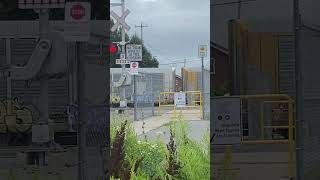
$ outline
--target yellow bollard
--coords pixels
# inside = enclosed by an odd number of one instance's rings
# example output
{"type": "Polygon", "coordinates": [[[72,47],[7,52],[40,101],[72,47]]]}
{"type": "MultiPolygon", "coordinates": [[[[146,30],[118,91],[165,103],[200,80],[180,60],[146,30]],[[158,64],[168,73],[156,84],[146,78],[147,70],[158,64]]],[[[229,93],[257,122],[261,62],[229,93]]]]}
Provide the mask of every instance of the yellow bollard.
{"type": "Polygon", "coordinates": [[[35,170],[33,176],[33,180],[39,180],[39,171],[35,170]]]}
{"type": "Polygon", "coordinates": [[[223,167],[222,172],[222,180],[231,180],[230,173],[229,173],[232,166],[232,146],[230,145],[226,145],[224,151],[223,167]]]}
{"type": "Polygon", "coordinates": [[[294,152],[293,135],[293,105],[293,101],[291,98],[288,102],[288,111],[289,115],[288,119],[289,119],[288,137],[289,151],[288,170],[289,178],[293,178],[294,174],[294,168],[293,164],[294,158],[293,160],[294,152]]]}
{"type": "Polygon", "coordinates": [[[15,180],[16,178],[15,179],[15,174],[14,174],[12,169],[10,167],[9,173],[8,180],[15,180]]]}
{"type": "Polygon", "coordinates": [[[265,130],[264,121],[264,103],[261,103],[260,108],[260,122],[261,136],[261,140],[264,140],[265,139],[265,135],[264,130],[265,130]]]}

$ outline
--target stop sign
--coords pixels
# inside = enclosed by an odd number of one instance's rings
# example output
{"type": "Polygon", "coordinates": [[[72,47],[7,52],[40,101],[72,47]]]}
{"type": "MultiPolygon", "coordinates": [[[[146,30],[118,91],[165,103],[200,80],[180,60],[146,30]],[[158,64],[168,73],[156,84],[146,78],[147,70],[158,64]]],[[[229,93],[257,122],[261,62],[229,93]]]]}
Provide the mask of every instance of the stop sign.
{"type": "Polygon", "coordinates": [[[82,19],[85,15],[86,11],[85,13],[85,9],[81,4],[77,4],[72,6],[70,11],[70,15],[73,19],[78,20],[82,19]]]}
{"type": "Polygon", "coordinates": [[[137,63],[132,63],[132,68],[136,68],[137,67],[137,63]]]}

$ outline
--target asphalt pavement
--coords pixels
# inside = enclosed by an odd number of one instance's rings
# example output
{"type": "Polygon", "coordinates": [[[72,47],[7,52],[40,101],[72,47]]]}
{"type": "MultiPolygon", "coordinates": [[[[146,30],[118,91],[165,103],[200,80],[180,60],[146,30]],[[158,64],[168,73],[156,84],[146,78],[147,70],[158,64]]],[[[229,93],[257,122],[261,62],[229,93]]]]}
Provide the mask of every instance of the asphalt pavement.
{"type": "MultiPolygon", "coordinates": [[[[189,138],[190,138],[197,141],[198,142],[202,141],[203,137],[210,127],[210,122],[205,120],[197,120],[195,121],[186,121],[187,124],[189,128],[189,138]]],[[[167,123],[166,125],[160,127],[156,129],[152,130],[148,132],[144,135],[139,135],[139,138],[143,139],[145,136],[146,135],[148,139],[155,139],[159,136],[165,143],[169,142],[170,138],[170,127],[167,123]]]]}

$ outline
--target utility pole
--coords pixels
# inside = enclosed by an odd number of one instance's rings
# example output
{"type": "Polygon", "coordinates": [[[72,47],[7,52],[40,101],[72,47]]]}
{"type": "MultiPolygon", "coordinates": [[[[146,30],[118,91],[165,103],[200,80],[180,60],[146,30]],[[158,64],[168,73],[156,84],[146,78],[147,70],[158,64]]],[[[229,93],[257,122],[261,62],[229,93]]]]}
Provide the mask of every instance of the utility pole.
{"type": "Polygon", "coordinates": [[[238,9],[237,14],[238,12],[237,17],[239,20],[241,16],[241,10],[242,0],[238,0],[238,9]]]}
{"type": "Polygon", "coordinates": [[[202,63],[201,67],[202,71],[201,69],[201,79],[202,95],[202,119],[205,119],[204,114],[205,116],[205,106],[204,102],[205,98],[204,97],[205,91],[204,87],[205,89],[204,80],[204,58],[202,55],[201,60],[201,65],[202,63]]]}
{"type": "Polygon", "coordinates": [[[141,21],[141,25],[137,26],[137,25],[134,27],[139,28],[140,28],[141,36],[140,35],[141,41],[141,45],[143,45],[143,28],[148,27],[147,25],[143,25],[141,21]]]}
{"type": "Polygon", "coordinates": [[[297,177],[296,179],[302,180],[304,179],[303,174],[303,145],[302,141],[303,135],[303,101],[304,97],[303,94],[302,73],[301,67],[300,46],[300,36],[301,22],[301,18],[299,4],[299,0],[294,0],[293,3],[293,9],[294,13],[293,19],[294,25],[293,25],[295,48],[295,68],[296,90],[296,100],[295,98],[296,104],[296,119],[296,171],[297,177]]]}
{"type": "Polygon", "coordinates": [[[204,96],[205,92],[204,75],[204,57],[207,56],[207,46],[205,45],[199,45],[199,49],[198,50],[199,56],[201,59],[201,100],[199,100],[203,103],[201,103],[202,109],[202,119],[205,119],[204,114],[205,116],[205,106],[204,101],[205,103],[204,99],[205,100],[204,96]]]}
{"type": "MultiPolygon", "coordinates": [[[[121,43],[122,43],[121,55],[122,57],[125,53],[125,29],[122,25],[121,31],[122,29],[122,39],[121,43]]],[[[121,0],[121,11],[123,15],[125,12],[125,0],[121,0]]],[[[126,94],[124,86],[122,89],[122,98],[126,103],[126,94]]],[[[124,64],[120,65],[122,66],[122,73],[124,76],[126,69],[126,65],[124,64]]]]}
{"type": "MultiPolygon", "coordinates": [[[[187,82],[185,78],[185,77],[182,76],[183,75],[181,71],[181,73],[182,81],[183,91],[187,91],[187,87],[186,86],[187,82]]],[[[185,71],[187,61],[185,57],[184,60],[184,65],[183,66],[185,71]]]]}
{"type": "MultiPolygon", "coordinates": [[[[134,119],[136,122],[137,118],[137,108],[136,93],[136,75],[133,75],[134,79],[133,77],[134,81],[134,119]]],[[[142,24],[142,21],[140,26],[135,25],[137,26],[134,26],[137,28],[138,26],[141,30],[141,37],[140,35],[141,40],[142,56],[143,58],[143,28],[145,27],[149,27],[147,26],[142,24]]]]}

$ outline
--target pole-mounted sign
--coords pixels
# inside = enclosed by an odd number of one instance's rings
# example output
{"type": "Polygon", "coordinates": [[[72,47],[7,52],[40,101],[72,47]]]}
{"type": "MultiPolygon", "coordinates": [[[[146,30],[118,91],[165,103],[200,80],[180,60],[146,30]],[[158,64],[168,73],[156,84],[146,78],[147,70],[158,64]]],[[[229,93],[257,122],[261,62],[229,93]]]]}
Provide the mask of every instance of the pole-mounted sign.
{"type": "Polygon", "coordinates": [[[207,46],[205,45],[199,45],[199,47],[198,51],[199,57],[202,57],[200,58],[205,57],[207,56],[207,46]]]}
{"type": "Polygon", "coordinates": [[[142,61],[142,45],[132,44],[127,44],[126,47],[126,59],[132,61],[142,61]]]}
{"type": "Polygon", "coordinates": [[[177,108],[181,108],[186,106],[186,94],[183,92],[178,92],[174,94],[174,103],[177,108]]]}
{"type": "Polygon", "coordinates": [[[130,74],[133,75],[138,75],[139,74],[138,71],[139,63],[137,62],[131,62],[130,65],[130,74]]]}
{"type": "Polygon", "coordinates": [[[241,142],[241,128],[240,124],[241,112],[241,102],[240,97],[235,97],[231,96],[229,97],[215,97],[212,101],[212,106],[215,110],[213,112],[212,117],[212,126],[214,139],[213,140],[213,144],[218,145],[227,145],[240,144],[241,142]]]}

